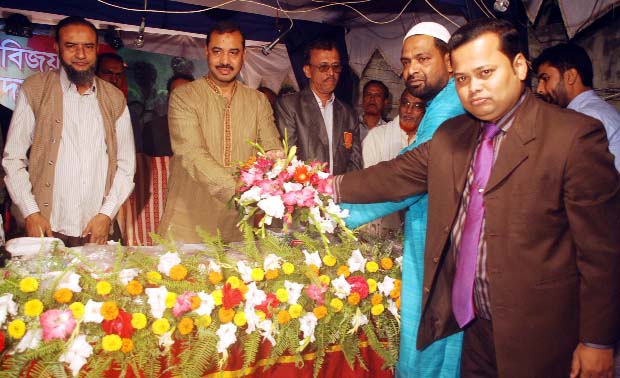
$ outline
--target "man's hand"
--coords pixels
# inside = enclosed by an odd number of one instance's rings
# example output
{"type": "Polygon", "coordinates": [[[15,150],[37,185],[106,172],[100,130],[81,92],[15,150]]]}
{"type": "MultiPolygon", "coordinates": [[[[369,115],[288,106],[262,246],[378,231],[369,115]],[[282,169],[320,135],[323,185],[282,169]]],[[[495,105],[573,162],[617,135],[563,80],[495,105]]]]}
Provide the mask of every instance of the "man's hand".
{"type": "Polygon", "coordinates": [[[613,378],[613,362],[614,364],[613,348],[603,349],[592,348],[587,346],[582,343],[579,343],[573,354],[573,357],[570,378],[613,378]]]}
{"type": "Polygon", "coordinates": [[[47,219],[42,216],[40,212],[29,214],[25,219],[26,235],[30,237],[39,237],[43,236],[52,237],[52,231],[51,226],[47,219]]]}
{"type": "Polygon", "coordinates": [[[87,237],[90,233],[89,243],[106,244],[108,237],[111,220],[108,216],[103,214],[99,213],[91,219],[82,233],[82,237],[87,237]]]}
{"type": "Polygon", "coordinates": [[[277,150],[271,150],[266,152],[265,154],[268,158],[273,159],[282,159],[286,158],[283,151],[279,149],[277,150]]]}

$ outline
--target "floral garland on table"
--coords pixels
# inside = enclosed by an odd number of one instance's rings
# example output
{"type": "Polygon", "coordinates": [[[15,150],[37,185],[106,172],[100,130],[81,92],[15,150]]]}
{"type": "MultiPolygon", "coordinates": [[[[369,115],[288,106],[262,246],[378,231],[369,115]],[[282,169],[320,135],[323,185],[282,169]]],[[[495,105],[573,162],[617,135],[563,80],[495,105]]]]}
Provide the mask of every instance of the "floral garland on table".
{"type": "MultiPolygon", "coordinates": [[[[384,368],[394,368],[398,356],[401,259],[393,257],[390,244],[359,244],[343,229],[339,243],[333,243],[326,249],[326,240],[303,233],[296,234],[302,245],[291,246],[286,240],[269,234],[255,241],[253,228],[245,225],[245,243],[240,246],[229,246],[201,231],[205,249],[186,256],[176,250],[174,243],[155,238],[167,251],[161,255],[118,248],[113,268],[103,272],[85,257],[71,250],[59,250],[55,254],[38,257],[47,264],[47,269],[26,269],[21,261],[11,261],[7,268],[0,271],[0,377],[20,377],[30,368],[30,376],[76,377],[101,378],[111,369],[139,371],[146,377],[158,377],[164,369],[173,376],[201,377],[207,372],[225,368],[232,345],[240,346],[243,354],[243,369],[254,366],[261,342],[271,344],[267,366],[274,364],[282,355],[292,355],[298,363],[303,363],[302,352],[315,351],[314,376],[318,375],[328,347],[339,343],[350,366],[367,366],[360,352],[360,336],[364,333],[365,341],[384,361],[384,368]],[[243,259],[231,258],[237,249],[243,259]],[[74,258],[74,263],[66,264],[67,255],[74,258]]],[[[328,194],[319,192],[319,215],[323,220],[340,210],[329,210],[328,194]]],[[[289,155],[282,169],[305,167],[289,155]]],[[[298,209],[284,212],[294,219],[298,209]]],[[[332,221],[344,227],[342,220],[336,216],[332,221]]],[[[321,230],[325,223],[310,223],[321,230]]],[[[316,171],[310,170],[320,180],[325,179],[316,171]]],[[[258,234],[268,219],[263,218],[258,234]]],[[[261,209],[260,201],[251,202],[261,209]]]]}

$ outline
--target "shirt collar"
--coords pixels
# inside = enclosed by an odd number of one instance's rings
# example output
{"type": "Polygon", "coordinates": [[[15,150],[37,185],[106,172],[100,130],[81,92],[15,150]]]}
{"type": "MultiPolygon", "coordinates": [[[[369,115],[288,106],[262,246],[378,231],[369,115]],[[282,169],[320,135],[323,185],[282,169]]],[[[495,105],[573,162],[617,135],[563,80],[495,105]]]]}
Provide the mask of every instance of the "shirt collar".
{"type": "Polygon", "coordinates": [[[579,106],[583,101],[585,101],[593,96],[593,95],[596,96],[595,91],[590,89],[583,92],[582,92],[572,99],[566,108],[576,110],[575,108],[579,106]]]}
{"type": "MultiPolygon", "coordinates": [[[[61,66],[60,73],[60,81],[63,94],[72,89],[76,91],[77,93],[77,88],[75,84],[70,81],[64,67],[61,66]]],[[[96,81],[94,77],[93,79],[93,84],[91,88],[83,94],[86,95],[86,94],[95,93],[96,89],[96,81]]]]}
{"type": "Polygon", "coordinates": [[[512,125],[517,111],[520,107],[524,101],[527,96],[528,92],[527,90],[524,90],[516,104],[512,107],[510,111],[509,111],[496,122],[495,121],[496,126],[501,129],[505,134],[512,125]]]}
{"type": "MultiPolygon", "coordinates": [[[[320,108],[323,108],[322,100],[318,97],[316,93],[311,89],[312,92],[320,108]]],[[[331,96],[326,103],[325,107],[326,106],[332,104],[334,104],[333,103],[335,99],[335,94],[333,93],[332,92],[331,96]]]]}
{"type": "MultiPolygon", "coordinates": [[[[207,75],[208,76],[204,76],[205,79],[210,88],[217,94],[221,96],[223,96],[221,88],[207,75]]],[[[237,86],[237,80],[235,80],[233,85],[234,85],[232,92],[231,99],[231,101],[236,92],[237,86]]]]}

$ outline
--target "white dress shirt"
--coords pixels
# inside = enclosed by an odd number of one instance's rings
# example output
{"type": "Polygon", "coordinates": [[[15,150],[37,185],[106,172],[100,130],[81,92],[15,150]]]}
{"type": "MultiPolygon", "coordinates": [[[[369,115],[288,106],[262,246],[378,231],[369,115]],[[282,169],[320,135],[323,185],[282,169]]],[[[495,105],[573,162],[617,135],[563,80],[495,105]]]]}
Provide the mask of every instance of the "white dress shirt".
{"type": "MultiPolygon", "coordinates": [[[[55,170],[53,198],[50,223],[53,231],[59,232],[69,236],[80,236],[88,223],[96,214],[101,213],[113,218],[134,187],[133,179],[135,171],[135,150],[129,113],[127,107],[116,123],[117,153],[117,169],[109,193],[105,196],[106,173],[108,169],[108,160],[103,119],[96,96],[96,85],[83,94],[79,93],[75,85],[69,81],[65,71],[60,69],[60,79],[63,95],[63,127],[55,170]]],[[[23,91],[18,97],[9,132],[2,162],[6,172],[5,182],[12,199],[24,217],[39,211],[29,178],[27,152],[32,143],[35,129],[35,116],[23,91]]]]}
{"type": "Polygon", "coordinates": [[[324,106],[321,99],[312,91],[318,104],[323,118],[327,133],[328,137],[329,149],[329,167],[330,173],[333,172],[333,104],[335,99],[335,95],[333,93],[324,106]]]}
{"type": "Polygon", "coordinates": [[[364,165],[364,169],[374,165],[380,162],[390,160],[396,157],[402,149],[406,147],[415,141],[415,137],[410,140],[407,133],[400,128],[399,116],[384,125],[375,127],[369,131],[362,144],[362,150],[364,165]]]}

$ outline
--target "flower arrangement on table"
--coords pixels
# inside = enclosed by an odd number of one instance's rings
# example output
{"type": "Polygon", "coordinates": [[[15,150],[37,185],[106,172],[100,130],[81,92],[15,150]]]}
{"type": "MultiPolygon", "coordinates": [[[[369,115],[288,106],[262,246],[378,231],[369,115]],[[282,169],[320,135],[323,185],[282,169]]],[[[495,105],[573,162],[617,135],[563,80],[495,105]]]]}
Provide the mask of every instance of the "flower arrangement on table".
{"type": "Polygon", "coordinates": [[[20,261],[11,261],[6,269],[0,270],[0,376],[102,377],[111,370],[131,371],[144,377],[159,377],[163,370],[172,376],[197,377],[224,368],[233,349],[242,351],[244,369],[255,364],[262,343],[271,345],[265,369],[287,354],[303,365],[302,352],[315,352],[314,377],[318,375],[330,346],[339,344],[349,365],[367,367],[360,349],[362,339],[382,358],[386,369],[394,367],[398,356],[401,261],[393,256],[390,244],[362,244],[347,236],[326,248],[328,240],[308,233],[296,233],[302,245],[291,245],[286,240],[264,232],[264,226],[273,218],[283,217],[285,225],[295,220],[306,221],[318,231],[334,231],[337,224],[344,235],[352,235],[340,217],[344,215],[330,200],[325,181],[327,177],[318,165],[306,165],[296,160],[293,148],[284,159],[269,158],[263,153],[240,174],[247,186],[237,199],[243,215],[245,242],[240,245],[228,245],[201,231],[205,249],[186,255],[177,251],[175,244],[154,236],[154,240],[165,247],[165,253],[160,256],[148,251],[118,249],[113,267],[105,271],[72,249],[62,250],[51,256],[40,256],[48,268],[26,270],[20,261]],[[257,230],[247,224],[258,209],[266,213],[257,230]],[[288,190],[269,192],[264,176],[288,190]],[[244,177],[244,173],[263,177],[262,182],[244,177]],[[255,197],[245,193],[257,191],[259,186],[262,194],[255,197]],[[288,204],[287,193],[295,197],[295,204],[288,204]],[[74,263],[66,264],[67,255],[74,257],[74,263]],[[282,200],[284,210],[273,196],[282,200]],[[304,191],[312,191],[312,196],[305,196],[304,191]],[[264,237],[255,240],[255,232],[264,237]],[[239,252],[243,258],[233,258],[239,252]]]}

